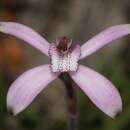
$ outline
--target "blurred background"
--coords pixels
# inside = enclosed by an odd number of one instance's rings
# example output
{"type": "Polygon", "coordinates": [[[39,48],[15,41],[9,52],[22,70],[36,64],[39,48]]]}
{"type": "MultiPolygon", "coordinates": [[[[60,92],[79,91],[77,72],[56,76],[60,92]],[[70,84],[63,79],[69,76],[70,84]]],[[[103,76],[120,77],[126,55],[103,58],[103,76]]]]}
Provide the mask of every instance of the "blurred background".
{"type": "MultiPolygon", "coordinates": [[[[56,38],[61,36],[68,35],[72,38],[74,43],[78,43],[82,44],[89,39],[101,31],[106,28],[117,24],[130,23],[130,0],[21,0],[0,0],[0,21],[13,21],[22,23],[27,25],[31,27],[42,35],[50,42],[54,42],[56,38]]],[[[0,33],[0,130],[66,130],[67,123],[67,119],[65,95],[65,88],[62,82],[58,79],[51,83],[48,88],[43,91],[27,109],[15,117],[11,115],[7,112],[6,105],[6,97],[7,91],[11,83],[22,73],[28,69],[41,64],[49,63],[49,60],[38,51],[30,46],[26,44],[22,41],[13,37],[0,33]]],[[[79,130],[130,130],[130,125],[129,121],[130,119],[130,36],[126,37],[113,42],[114,44],[109,45],[101,49],[97,52],[82,61],[81,63],[90,67],[96,70],[104,75],[112,81],[117,87],[122,97],[123,103],[123,111],[119,117],[115,120],[113,120],[108,117],[94,106],[81,90],[76,87],[79,100],[79,109],[80,113],[79,118],[79,130]]]]}

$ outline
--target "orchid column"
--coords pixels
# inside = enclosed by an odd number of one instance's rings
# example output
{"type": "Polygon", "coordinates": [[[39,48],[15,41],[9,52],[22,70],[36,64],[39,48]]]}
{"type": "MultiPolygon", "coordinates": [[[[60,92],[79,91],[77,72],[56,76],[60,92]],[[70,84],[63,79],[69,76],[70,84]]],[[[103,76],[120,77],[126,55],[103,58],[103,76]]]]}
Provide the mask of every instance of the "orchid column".
{"type": "Polygon", "coordinates": [[[122,111],[122,103],[120,95],[118,91],[112,83],[102,75],[95,71],[85,66],[78,63],[79,61],[87,56],[92,54],[105,45],[116,39],[124,36],[130,33],[130,24],[118,25],[114,26],[107,29],[97,35],[85,43],[81,47],[78,45],[72,46],[72,40],[67,37],[63,37],[59,39],[54,43],[50,43],[37,33],[33,30],[26,26],[18,23],[8,22],[0,22],[0,30],[1,32],[15,36],[23,40],[37,49],[49,57],[51,63],[46,65],[41,65],[29,70],[20,76],[11,86],[8,92],[7,97],[7,105],[8,109],[12,111],[15,115],[24,110],[42,90],[47,87],[49,83],[60,76],[60,77],[64,82],[66,86],[68,92],[74,87],[69,87],[70,83],[68,84],[65,82],[66,78],[66,74],[74,80],[78,85],[81,89],[99,109],[112,118],[115,118],[118,113],[122,111]]]}

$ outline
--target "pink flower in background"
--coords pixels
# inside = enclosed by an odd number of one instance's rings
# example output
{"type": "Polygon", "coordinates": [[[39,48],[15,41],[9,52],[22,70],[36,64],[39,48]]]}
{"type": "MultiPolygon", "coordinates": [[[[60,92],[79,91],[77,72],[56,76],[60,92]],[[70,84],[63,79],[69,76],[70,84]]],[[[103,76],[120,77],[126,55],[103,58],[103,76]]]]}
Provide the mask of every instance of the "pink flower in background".
{"type": "Polygon", "coordinates": [[[90,55],[107,44],[116,39],[126,35],[130,33],[130,26],[129,24],[113,26],[100,33],[85,43],[80,47],[80,45],[75,45],[75,47],[72,47],[72,40],[67,37],[64,37],[57,39],[56,43],[51,43],[51,44],[47,41],[41,36],[37,33],[28,27],[24,25],[18,23],[8,22],[0,22],[0,31],[17,37],[23,40],[39,50],[50,58],[51,64],[43,65],[34,68],[22,74],[11,86],[8,92],[7,97],[7,105],[9,110],[10,108],[15,115],[20,112],[26,108],[43,89],[47,87],[49,83],[58,77],[60,73],[67,72],[83,91],[91,100],[96,106],[109,116],[113,118],[122,110],[122,103],[121,98],[117,90],[113,84],[103,76],[97,72],[89,68],[79,64],[78,61],[90,55]]]}

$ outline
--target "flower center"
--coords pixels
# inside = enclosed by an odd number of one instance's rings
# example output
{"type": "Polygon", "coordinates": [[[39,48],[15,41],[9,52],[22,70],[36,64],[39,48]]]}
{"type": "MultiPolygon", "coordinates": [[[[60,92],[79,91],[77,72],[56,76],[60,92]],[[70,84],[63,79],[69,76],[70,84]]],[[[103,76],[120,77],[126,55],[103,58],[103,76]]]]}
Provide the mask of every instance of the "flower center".
{"type": "Polygon", "coordinates": [[[62,38],[57,42],[59,43],[53,44],[53,42],[50,46],[49,53],[51,60],[51,68],[53,72],[64,72],[73,71],[77,71],[78,67],[78,62],[80,55],[80,46],[78,45],[74,46],[76,47],[74,48],[71,47],[72,42],[73,41],[65,37],[64,37],[62,38]]]}

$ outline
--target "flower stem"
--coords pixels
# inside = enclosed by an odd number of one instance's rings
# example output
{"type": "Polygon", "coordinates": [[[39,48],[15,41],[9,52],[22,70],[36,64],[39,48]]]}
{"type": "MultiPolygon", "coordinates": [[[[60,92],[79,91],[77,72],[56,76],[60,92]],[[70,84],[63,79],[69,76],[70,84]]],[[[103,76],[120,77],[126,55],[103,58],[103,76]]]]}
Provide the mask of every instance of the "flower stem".
{"type": "Polygon", "coordinates": [[[63,82],[66,88],[66,101],[67,105],[68,119],[69,119],[68,122],[68,130],[77,130],[78,126],[78,104],[76,92],[73,86],[74,86],[74,83],[70,77],[69,74],[65,73],[62,73],[60,76],[60,78],[63,82]]]}

